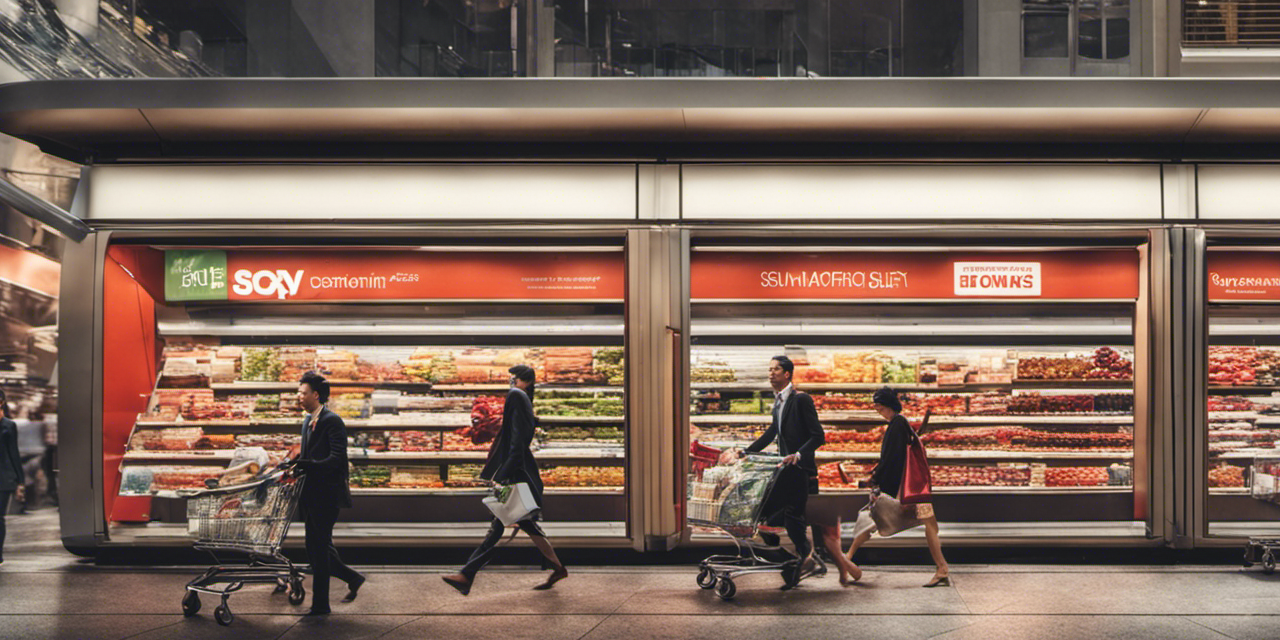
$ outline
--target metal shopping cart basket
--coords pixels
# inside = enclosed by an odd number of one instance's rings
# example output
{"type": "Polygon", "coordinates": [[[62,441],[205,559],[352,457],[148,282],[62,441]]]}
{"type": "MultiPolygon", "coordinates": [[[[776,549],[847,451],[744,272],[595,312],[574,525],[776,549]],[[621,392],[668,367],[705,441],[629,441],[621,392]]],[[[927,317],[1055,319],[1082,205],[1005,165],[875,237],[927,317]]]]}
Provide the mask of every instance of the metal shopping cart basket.
{"type": "MultiPolygon", "coordinates": [[[[1280,504],[1280,456],[1256,456],[1251,467],[1250,480],[1250,493],[1253,498],[1275,504],[1280,504]]],[[[1276,558],[1280,553],[1280,537],[1250,537],[1245,549],[1244,566],[1249,567],[1256,563],[1261,563],[1264,574],[1274,573],[1276,566],[1276,558]]]]}
{"type": "Polygon", "coordinates": [[[733,540],[737,549],[737,555],[712,555],[701,562],[696,584],[705,589],[713,589],[722,600],[732,599],[736,593],[734,578],[744,574],[777,571],[795,561],[775,562],[761,558],[756,551],[774,547],[762,547],[753,541],[763,515],[762,509],[777,480],[781,458],[777,456],[750,454],[736,465],[712,467],[691,475],[688,487],[688,520],[691,525],[718,529],[733,540]]]}
{"type": "Polygon", "coordinates": [[[182,606],[184,616],[195,616],[201,608],[199,593],[221,597],[221,603],[214,611],[215,620],[222,625],[230,625],[234,618],[228,606],[228,597],[248,584],[274,584],[276,593],[288,590],[289,603],[300,605],[305,597],[302,571],[279,552],[294,516],[304,480],[290,471],[276,470],[261,478],[249,483],[197,492],[188,498],[188,529],[195,537],[194,549],[207,551],[213,556],[215,565],[187,584],[182,606]],[[244,564],[222,565],[221,558],[229,555],[248,560],[244,564]]]}

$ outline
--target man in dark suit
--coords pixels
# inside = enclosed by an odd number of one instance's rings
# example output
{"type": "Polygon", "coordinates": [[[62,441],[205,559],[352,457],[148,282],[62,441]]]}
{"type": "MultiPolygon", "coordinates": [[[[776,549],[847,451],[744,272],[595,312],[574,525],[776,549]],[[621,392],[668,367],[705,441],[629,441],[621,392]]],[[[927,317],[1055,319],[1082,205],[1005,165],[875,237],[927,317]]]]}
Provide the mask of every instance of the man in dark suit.
{"type": "Polygon", "coordinates": [[[783,570],[787,588],[794,586],[801,578],[814,570],[816,564],[811,555],[812,548],[808,539],[805,512],[808,495],[818,493],[818,474],[814,452],[825,443],[825,437],[811,396],[795,389],[792,383],[794,365],[786,355],[780,355],[770,361],[769,380],[775,396],[770,428],[745,451],[757,453],[777,439],[783,467],[762,512],[767,516],[782,512],[785,527],[799,557],[795,563],[783,570]]]}
{"type": "Polygon", "coordinates": [[[329,594],[330,575],[334,575],[348,584],[349,590],[343,602],[353,602],[366,578],[343,563],[332,543],[333,529],[341,508],[352,507],[348,478],[347,437],[343,419],[325,407],[330,394],[330,384],[324,377],[314,372],[307,372],[299,382],[297,400],[307,414],[302,426],[302,439],[299,456],[293,463],[306,475],[300,501],[305,523],[305,545],[313,573],[313,594],[312,607],[307,615],[322,615],[330,613],[329,594]]]}

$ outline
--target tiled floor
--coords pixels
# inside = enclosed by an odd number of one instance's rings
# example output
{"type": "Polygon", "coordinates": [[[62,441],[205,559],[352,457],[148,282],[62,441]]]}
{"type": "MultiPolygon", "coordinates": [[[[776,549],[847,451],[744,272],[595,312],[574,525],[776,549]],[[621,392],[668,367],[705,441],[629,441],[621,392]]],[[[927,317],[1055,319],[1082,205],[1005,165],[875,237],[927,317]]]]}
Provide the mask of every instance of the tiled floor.
{"type": "Polygon", "coordinates": [[[0,565],[0,638],[113,639],[224,638],[228,639],[489,638],[579,639],[708,638],[745,639],[936,638],[949,640],[1054,638],[1280,639],[1280,577],[1231,566],[1077,566],[955,565],[952,588],[921,589],[930,567],[868,567],[862,583],[842,589],[833,576],[806,581],[800,589],[783,592],[777,574],[742,576],[737,597],[728,603],[695,586],[692,567],[572,567],[572,576],[550,591],[532,591],[543,575],[534,569],[500,567],[482,572],[470,596],[463,597],[438,580],[445,567],[365,567],[370,579],[356,603],[336,606],[328,619],[306,619],[282,597],[261,589],[247,589],[230,600],[236,619],[230,627],[217,626],[212,617],[215,600],[205,597],[200,615],[184,619],[179,604],[186,584],[198,567],[99,567],[76,560],[61,550],[56,538],[31,528],[33,520],[12,517],[5,564],[0,565]]]}

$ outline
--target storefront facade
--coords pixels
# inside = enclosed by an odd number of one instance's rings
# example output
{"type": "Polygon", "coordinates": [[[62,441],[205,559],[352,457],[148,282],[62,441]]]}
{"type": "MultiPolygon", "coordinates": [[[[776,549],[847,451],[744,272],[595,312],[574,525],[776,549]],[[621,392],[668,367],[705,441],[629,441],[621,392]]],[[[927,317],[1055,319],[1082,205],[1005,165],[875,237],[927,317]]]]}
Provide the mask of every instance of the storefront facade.
{"type": "MultiPolygon", "coordinates": [[[[859,482],[877,458],[879,424],[868,411],[868,393],[885,383],[905,392],[909,417],[932,411],[926,442],[935,468],[936,502],[947,544],[1184,547],[1229,544],[1275,525],[1274,508],[1239,492],[1256,457],[1276,445],[1267,428],[1267,293],[1241,301],[1213,288],[1214,277],[1266,281],[1268,244],[1256,238],[1270,207],[1208,221],[1205,212],[1228,210],[1241,185],[1267,184],[1271,165],[1070,158],[976,159],[978,147],[956,144],[949,159],[874,160],[755,157],[680,160],[564,159],[573,142],[556,141],[554,158],[505,158],[297,157],[295,133],[263,134],[272,113],[246,128],[293,152],[283,161],[246,136],[228,141],[232,157],[124,156],[125,143],[87,168],[75,210],[94,230],[64,256],[60,358],[64,538],[71,549],[189,544],[179,495],[215,471],[255,455],[278,458],[298,429],[289,395],[297,374],[314,367],[337,381],[334,402],[348,419],[357,503],[336,535],[343,544],[362,546],[463,546],[481,534],[485,517],[473,472],[484,457],[486,416],[512,362],[529,362],[539,369],[540,459],[548,485],[548,532],[568,544],[656,551],[712,540],[686,526],[690,446],[741,446],[768,420],[764,374],[770,356],[785,353],[797,362],[797,386],[814,394],[829,440],[820,452],[821,506],[850,517],[866,499],[859,482]],[[1222,366],[1252,370],[1219,385],[1222,366]]],[[[633,113],[628,125],[608,125],[630,154],[653,150],[663,125],[633,113]]],[[[204,150],[229,113],[179,143],[204,150]]],[[[1043,124],[1037,140],[1068,134],[1043,124]]],[[[1140,113],[1122,111],[1143,137],[1140,113]]],[[[534,113],[546,123],[570,115],[534,113]]]]}

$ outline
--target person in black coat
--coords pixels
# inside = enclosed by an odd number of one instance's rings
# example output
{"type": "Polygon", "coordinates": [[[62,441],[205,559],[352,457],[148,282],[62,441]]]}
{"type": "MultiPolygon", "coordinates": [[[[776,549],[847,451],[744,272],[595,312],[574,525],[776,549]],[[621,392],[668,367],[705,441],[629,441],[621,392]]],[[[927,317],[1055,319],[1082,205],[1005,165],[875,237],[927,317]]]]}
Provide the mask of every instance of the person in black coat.
{"type": "Polygon", "coordinates": [[[299,500],[305,523],[305,547],[313,569],[312,607],[307,615],[322,615],[330,613],[329,585],[331,574],[347,583],[349,590],[342,602],[353,602],[366,578],[342,562],[332,542],[333,529],[341,508],[352,507],[348,477],[347,436],[343,419],[325,406],[330,394],[330,384],[324,377],[309,371],[301,379],[298,389],[298,402],[307,413],[303,423],[299,457],[291,462],[304,474],[304,484],[299,500]]]}
{"type": "MultiPolygon", "coordinates": [[[[919,437],[902,414],[902,404],[894,390],[886,386],[873,394],[873,407],[888,423],[882,442],[879,462],[872,471],[870,482],[872,488],[883,494],[898,498],[907,462],[907,446],[919,437]]],[[[936,572],[926,587],[950,586],[949,567],[942,553],[938,525],[931,503],[908,505],[915,509],[915,517],[923,522],[927,544],[936,566],[936,572]]],[[[858,549],[870,539],[873,531],[868,529],[857,536],[845,556],[851,560],[858,549]]]]}
{"type": "MultiPolygon", "coordinates": [[[[504,403],[502,428],[491,445],[486,464],[481,473],[481,478],[502,485],[528,483],[538,505],[543,505],[543,486],[538,468],[531,449],[537,423],[531,399],[536,377],[533,369],[525,365],[517,365],[510,368],[511,386],[504,403]]],[[[459,573],[443,576],[443,580],[464,595],[468,595],[475,576],[490,560],[504,530],[501,520],[495,517],[485,538],[459,573]]],[[[536,510],[526,519],[520,520],[514,525],[530,536],[535,545],[546,558],[553,570],[546,580],[534,589],[541,590],[549,589],[569,575],[536,521],[540,510],[536,510]]]]}
{"type": "Polygon", "coordinates": [[[25,476],[18,448],[18,432],[16,423],[11,419],[6,395],[0,389],[0,407],[3,411],[0,421],[0,563],[3,563],[3,548],[6,532],[5,519],[11,499],[16,495],[19,500],[23,499],[25,476]]]}
{"type": "Polygon", "coordinates": [[[825,443],[825,436],[812,397],[795,389],[792,383],[794,365],[786,355],[774,357],[770,362],[769,379],[775,398],[772,410],[773,420],[764,434],[746,449],[747,453],[761,451],[776,439],[784,467],[775,481],[775,485],[763,508],[763,513],[770,515],[779,512],[783,513],[784,525],[798,555],[798,560],[783,570],[787,588],[794,586],[802,578],[815,570],[817,564],[812,557],[805,511],[809,494],[818,494],[818,474],[815,456],[816,450],[825,443]]]}

